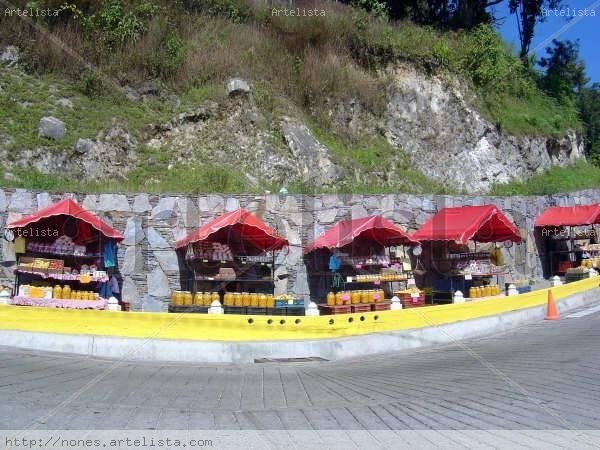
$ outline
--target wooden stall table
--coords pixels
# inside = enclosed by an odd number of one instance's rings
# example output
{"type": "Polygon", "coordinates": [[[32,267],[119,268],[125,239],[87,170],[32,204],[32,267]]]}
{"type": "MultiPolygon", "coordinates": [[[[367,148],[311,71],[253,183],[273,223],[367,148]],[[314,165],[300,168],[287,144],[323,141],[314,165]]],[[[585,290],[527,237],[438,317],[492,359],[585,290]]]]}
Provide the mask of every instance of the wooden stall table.
{"type": "Polygon", "coordinates": [[[362,312],[367,312],[371,311],[372,306],[373,305],[369,303],[365,304],[360,303],[362,304],[354,304],[350,305],[351,307],[351,312],[355,313],[362,312]]]}
{"type": "Polygon", "coordinates": [[[370,304],[372,312],[373,311],[377,311],[390,310],[391,308],[391,302],[387,301],[380,301],[382,302],[378,302],[370,304]]]}

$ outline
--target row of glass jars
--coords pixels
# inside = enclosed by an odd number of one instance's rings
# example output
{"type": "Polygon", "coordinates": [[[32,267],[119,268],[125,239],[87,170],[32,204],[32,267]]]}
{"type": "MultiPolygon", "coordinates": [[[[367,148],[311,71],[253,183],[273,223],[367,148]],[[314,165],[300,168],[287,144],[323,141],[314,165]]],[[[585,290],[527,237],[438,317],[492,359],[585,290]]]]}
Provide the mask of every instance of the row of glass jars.
{"type": "Polygon", "coordinates": [[[493,284],[495,285],[489,285],[477,287],[469,287],[469,298],[474,298],[492,296],[500,294],[500,286],[493,284]]]}
{"type": "Polygon", "coordinates": [[[330,292],[328,293],[326,301],[328,306],[354,304],[358,304],[362,303],[365,304],[384,301],[385,297],[384,291],[382,289],[378,290],[367,290],[345,291],[341,291],[336,293],[330,292]]]}
{"type": "Polygon", "coordinates": [[[275,306],[274,294],[266,294],[242,292],[234,292],[232,293],[228,292],[224,294],[224,306],[244,307],[267,308],[274,308],[275,306]]]}
{"type": "MultiPolygon", "coordinates": [[[[228,292],[224,294],[223,301],[224,306],[270,308],[274,308],[275,304],[275,300],[273,294],[262,294],[242,292],[243,293],[232,293],[228,292]]],[[[218,292],[198,292],[194,295],[189,291],[174,291],[171,296],[171,300],[174,305],[181,306],[210,306],[213,301],[221,301],[220,296],[218,292]]]]}
{"type": "Polygon", "coordinates": [[[381,281],[385,282],[406,280],[406,275],[398,273],[383,273],[379,274],[356,275],[356,282],[374,282],[381,281]]]}
{"type": "Polygon", "coordinates": [[[70,286],[66,285],[61,287],[60,285],[55,285],[53,289],[53,299],[80,300],[95,300],[98,298],[98,294],[94,292],[90,291],[86,291],[72,290],[70,286]]]}
{"type": "Polygon", "coordinates": [[[181,306],[189,306],[193,305],[198,306],[210,306],[215,299],[220,301],[220,297],[218,292],[198,292],[194,295],[189,291],[174,291],[171,296],[171,300],[174,305],[181,306]]]}
{"type": "Polygon", "coordinates": [[[583,267],[590,268],[594,268],[600,266],[600,258],[598,257],[593,257],[595,258],[591,258],[582,260],[581,265],[583,267]]]}

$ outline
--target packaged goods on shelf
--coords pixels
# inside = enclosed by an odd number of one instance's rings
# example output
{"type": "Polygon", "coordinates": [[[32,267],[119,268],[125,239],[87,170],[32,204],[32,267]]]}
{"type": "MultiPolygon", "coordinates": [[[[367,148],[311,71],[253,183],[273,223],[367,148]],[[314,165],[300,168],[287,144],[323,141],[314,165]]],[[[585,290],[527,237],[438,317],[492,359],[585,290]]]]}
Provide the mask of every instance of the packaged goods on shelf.
{"type": "Polygon", "coordinates": [[[208,242],[203,241],[196,243],[193,247],[193,254],[196,258],[200,258],[212,260],[216,260],[233,261],[233,254],[229,246],[225,244],[214,242],[208,242]]]}

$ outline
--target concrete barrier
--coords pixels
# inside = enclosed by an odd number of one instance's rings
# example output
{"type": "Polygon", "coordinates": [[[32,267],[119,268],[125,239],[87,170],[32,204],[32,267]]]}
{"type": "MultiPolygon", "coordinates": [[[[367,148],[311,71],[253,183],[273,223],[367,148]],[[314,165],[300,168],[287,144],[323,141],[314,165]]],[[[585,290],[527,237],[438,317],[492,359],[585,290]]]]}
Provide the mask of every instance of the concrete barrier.
{"type": "MultiPolygon", "coordinates": [[[[523,324],[544,320],[546,304],[536,305],[498,314],[411,329],[373,333],[348,337],[325,339],[238,341],[209,341],[164,339],[152,337],[140,338],[76,334],[47,333],[13,330],[0,330],[0,342],[4,345],[23,348],[129,360],[226,363],[247,363],[259,358],[282,358],[319,357],[331,360],[337,360],[455,342],[464,339],[489,335],[509,330],[523,324]]],[[[600,288],[595,287],[563,297],[556,305],[561,313],[583,306],[596,303],[600,296],[600,288]]],[[[459,307],[464,305],[446,305],[459,307]]]]}

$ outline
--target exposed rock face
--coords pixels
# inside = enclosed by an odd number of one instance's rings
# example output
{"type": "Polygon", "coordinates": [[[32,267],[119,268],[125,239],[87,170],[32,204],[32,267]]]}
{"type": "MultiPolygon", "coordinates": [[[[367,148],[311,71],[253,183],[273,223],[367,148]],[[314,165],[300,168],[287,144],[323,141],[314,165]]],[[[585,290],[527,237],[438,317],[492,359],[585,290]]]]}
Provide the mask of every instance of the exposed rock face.
{"type": "Polygon", "coordinates": [[[119,125],[115,125],[107,130],[99,133],[92,145],[88,147],[84,157],[80,161],[83,166],[83,172],[85,177],[89,179],[108,179],[125,175],[135,162],[137,158],[136,150],[137,144],[135,140],[128,132],[125,128],[119,125]]]}
{"type": "Polygon", "coordinates": [[[303,179],[319,186],[327,186],[333,184],[341,177],[342,173],[341,169],[336,165],[328,149],[315,138],[310,131],[304,124],[285,118],[281,125],[281,129],[284,139],[300,167],[303,179]]]}
{"type": "MultiPolygon", "coordinates": [[[[127,172],[134,166],[137,160],[137,143],[124,127],[116,125],[107,130],[101,131],[95,139],[78,139],[75,145],[71,150],[59,151],[49,151],[44,147],[19,150],[19,157],[15,159],[12,152],[0,146],[0,157],[3,161],[6,169],[17,167],[32,167],[42,173],[58,174],[64,176],[92,180],[105,180],[126,177],[127,172]]],[[[45,117],[40,120],[39,133],[41,137],[56,140],[63,139],[65,132],[65,126],[63,122],[53,117],[45,117]]]]}
{"type": "Polygon", "coordinates": [[[563,165],[583,156],[583,144],[575,134],[569,134],[561,139],[538,137],[517,137],[504,134],[476,111],[468,107],[458,88],[443,80],[418,73],[414,68],[398,68],[394,74],[395,82],[388,99],[385,127],[388,140],[410,154],[412,163],[424,173],[434,179],[446,181],[454,187],[468,191],[487,192],[492,183],[504,183],[514,178],[522,179],[536,172],[545,170],[556,164],[563,165]]]}
{"type": "Polygon", "coordinates": [[[221,104],[209,102],[188,113],[182,113],[168,123],[150,126],[151,138],[147,143],[149,147],[172,152],[172,164],[213,164],[218,163],[233,167],[242,172],[251,183],[259,179],[282,183],[301,176],[300,169],[291,152],[287,148],[275,131],[267,129],[264,125],[265,119],[255,106],[251,99],[242,97],[228,100],[221,104]]]}

